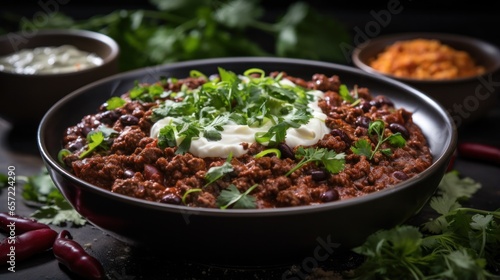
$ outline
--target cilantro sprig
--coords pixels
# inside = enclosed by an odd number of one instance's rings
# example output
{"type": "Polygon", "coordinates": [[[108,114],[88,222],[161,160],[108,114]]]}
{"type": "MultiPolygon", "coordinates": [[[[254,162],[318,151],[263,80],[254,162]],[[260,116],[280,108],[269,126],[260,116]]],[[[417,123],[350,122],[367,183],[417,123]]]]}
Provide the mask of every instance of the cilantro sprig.
{"type": "MultiPolygon", "coordinates": [[[[90,154],[99,147],[105,150],[109,149],[107,142],[110,138],[117,134],[117,132],[110,128],[103,125],[100,125],[97,129],[92,131],[88,133],[86,138],[88,143],[87,145],[87,149],[80,154],[79,157],[80,159],[84,158],[90,154]]],[[[60,152],[61,156],[65,152],[64,150],[60,152]]]]}
{"type": "Polygon", "coordinates": [[[75,226],[80,226],[86,224],[87,221],[74,209],[57,188],[48,173],[47,169],[43,168],[39,173],[28,176],[22,176],[26,181],[22,189],[22,198],[29,204],[36,205],[37,209],[30,216],[42,223],[60,225],[70,223],[75,226]]]}
{"type": "Polygon", "coordinates": [[[498,256],[500,248],[500,209],[492,211],[463,207],[460,202],[469,198],[481,185],[469,178],[460,178],[458,172],[452,171],[444,176],[439,186],[437,194],[431,198],[430,206],[439,216],[435,219],[425,223],[420,227],[409,225],[403,225],[387,230],[381,230],[369,236],[364,244],[353,249],[357,253],[366,256],[365,262],[355,270],[355,275],[360,279],[499,279],[487,267],[500,267],[498,256]]]}
{"type": "Polygon", "coordinates": [[[288,176],[308,163],[313,162],[317,164],[322,164],[329,172],[334,174],[339,172],[343,170],[345,166],[345,153],[338,153],[338,155],[335,151],[322,148],[310,148],[304,149],[301,145],[297,150],[295,157],[298,159],[301,159],[296,165],[285,174],[285,176],[288,176]]]}
{"type": "Polygon", "coordinates": [[[247,189],[245,192],[241,193],[240,192],[235,185],[232,184],[227,187],[229,188],[223,190],[218,197],[216,202],[220,209],[225,209],[231,206],[234,209],[251,209],[256,208],[256,198],[248,194],[255,189],[258,185],[256,184],[247,189]]]}
{"type": "Polygon", "coordinates": [[[221,178],[226,174],[232,172],[234,169],[232,165],[231,164],[232,157],[232,153],[230,153],[226,160],[221,166],[211,167],[207,172],[205,176],[205,178],[207,182],[205,186],[209,185],[214,182],[221,178]]]}
{"type": "MultiPolygon", "coordinates": [[[[182,154],[189,150],[192,140],[198,137],[204,137],[211,141],[217,141],[221,139],[221,132],[225,124],[246,125],[253,127],[266,127],[266,131],[255,133],[255,140],[259,143],[272,147],[284,141],[287,129],[292,128],[297,128],[306,123],[312,118],[312,109],[306,105],[315,97],[299,86],[294,86],[287,83],[280,83],[281,76],[275,77],[266,76],[263,70],[254,68],[246,70],[242,76],[218,67],[219,78],[209,80],[197,89],[182,88],[180,92],[171,93],[176,96],[182,96],[182,98],[175,101],[167,100],[161,105],[153,110],[152,121],[170,118],[169,124],[160,130],[158,137],[160,147],[178,147],[175,153],[182,154]]],[[[198,76],[204,74],[196,72],[198,76]]]]}
{"type": "Polygon", "coordinates": [[[389,148],[381,149],[381,145],[385,142],[389,142],[392,146],[397,147],[404,147],[406,141],[403,136],[399,132],[391,134],[385,137],[384,134],[385,129],[385,125],[384,121],[380,120],[375,120],[369,124],[368,130],[368,134],[370,138],[376,145],[373,150],[370,142],[366,139],[362,138],[355,142],[351,148],[352,152],[358,155],[362,155],[366,156],[370,161],[375,154],[379,151],[385,155],[389,156],[392,154],[392,150],[389,148]]]}

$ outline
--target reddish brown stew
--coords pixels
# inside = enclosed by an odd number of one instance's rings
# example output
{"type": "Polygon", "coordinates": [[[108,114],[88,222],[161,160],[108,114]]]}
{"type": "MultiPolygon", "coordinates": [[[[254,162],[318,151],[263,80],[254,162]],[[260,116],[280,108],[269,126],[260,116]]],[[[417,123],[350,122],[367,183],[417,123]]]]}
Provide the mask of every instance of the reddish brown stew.
{"type": "MultiPolygon", "coordinates": [[[[325,91],[325,98],[319,101],[319,106],[327,116],[326,124],[332,131],[311,147],[332,150],[338,153],[345,153],[345,168],[339,173],[331,174],[315,163],[308,163],[288,176],[284,175],[300,161],[292,156],[298,147],[291,149],[285,145],[279,145],[283,157],[279,158],[272,154],[259,158],[253,156],[269,147],[258,144],[245,145],[248,153],[231,159],[233,171],[207,186],[205,176],[210,167],[223,165],[227,158],[199,158],[189,153],[176,154],[176,147],[159,148],[156,139],[149,136],[153,123],[151,119],[152,110],[158,106],[158,102],[130,101],[126,92],[122,97],[129,101],[122,107],[108,111],[101,105],[97,113],[84,116],[80,123],[67,128],[63,141],[64,148],[72,152],[63,159],[65,163],[76,176],[94,185],[113,192],[151,201],[195,207],[217,208],[217,197],[232,184],[242,193],[257,184],[249,195],[255,198],[256,208],[272,208],[319,204],[357,197],[389,188],[418,174],[430,166],[433,160],[426,139],[421,130],[413,121],[411,112],[394,106],[393,102],[383,95],[372,96],[368,88],[357,87],[359,102],[354,105],[345,101],[339,94],[340,80],[338,76],[313,75],[309,81],[280,73],[286,78],[305,88],[325,91]],[[384,142],[380,148],[391,149],[391,154],[375,153],[371,159],[353,152],[351,146],[360,139],[368,139],[373,148],[376,144],[367,136],[369,123],[381,119],[385,125],[384,136],[400,132],[406,140],[404,147],[394,147],[384,142]],[[83,159],[77,157],[88,145],[86,135],[101,125],[106,125],[119,133],[108,143],[109,149],[95,151],[83,159]]],[[[192,88],[200,87],[205,81],[203,77],[158,82],[167,90],[178,90],[183,85],[192,88]]],[[[276,76],[278,71],[270,75],[276,76]]]]}

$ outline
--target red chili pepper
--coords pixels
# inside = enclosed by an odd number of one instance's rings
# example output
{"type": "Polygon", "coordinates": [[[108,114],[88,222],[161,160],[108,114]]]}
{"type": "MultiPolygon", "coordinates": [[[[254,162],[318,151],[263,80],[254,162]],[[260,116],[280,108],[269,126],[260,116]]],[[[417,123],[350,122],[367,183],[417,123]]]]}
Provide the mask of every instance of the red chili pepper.
{"type": "Polygon", "coordinates": [[[49,228],[49,229],[43,228],[45,229],[38,229],[26,232],[19,235],[11,235],[4,239],[0,244],[0,266],[8,264],[13,261],[22,261],[51,248],[57,236],[57,232],[49,228]]]}
{"type": "Polygon", "coordinates": [[[51,228],[48,225],[38,222],[35,220],[23,217],[16,215],[10,215],[4,212],[5,213],[0,213],[0,230],[7,232],[14,231],[18,235],[30,231],[40,229],[47,229],[51,228]]]}
{"type": "Polygon", "coordinates": [[[95,258],[87,253],[80,244],[73,240],[71,234],[66,230],[62,230],[58,235],[53,245],[53,252],[57,260],[71,271],[83,278],[88,279],[105,279],[105,272],[100,262],[95,258]]]}
{"type": "Polygon", "coordinates": [[[481,160],[493,163],[500,165],[500,148],[489,145],[471,142],[463,142],[458,144],[458,150],[459,154],[465,158],[469,158],[474,159],[481,160]]]}

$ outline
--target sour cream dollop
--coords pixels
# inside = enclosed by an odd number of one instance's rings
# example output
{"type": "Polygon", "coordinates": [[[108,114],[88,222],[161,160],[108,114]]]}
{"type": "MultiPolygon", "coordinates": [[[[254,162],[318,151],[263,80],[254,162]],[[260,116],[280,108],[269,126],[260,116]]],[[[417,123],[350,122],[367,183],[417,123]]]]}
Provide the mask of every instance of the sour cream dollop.
{"type": "MultiPolygon", "coordinates": [[[[255,135],[258,132],[267,132],[272,125],[268,123],[260,127],[250,127],[246,125],[227,124],[222,126],[221,136],[221,140],[217,141],[211,141],[204,137],[193,138],[190,147],[189,152],[198,157],[220,157],[225,158],[231,153],[236,157],[245,154],[247,151],[243,148],[242,143],[246,143],[251,144],[256,142],[255,135]]],[[[301,145],[307,146],[315,144],[322,139],[324,135],[329,133],[330,129],[325,124],[326,116],[318,105],[318,101],[323,98],[324,92],[315,90],[307,93],[314,95],[314,100],[307,105],[313,110],[312,117],[307,124],[302,125],[297,128],[288,128],[285,140],[286,144],[292,148],[301,145]]],[[[151,137],[157,138],[161,129],[172,122],[173,117],[166,117],[156,122],[153,126],[150,132],[151,137]]],[[[176,138],[177,144],[181,144],[182,138],[176,138]]]]}
{"type": "Polygon", "coordinates": [[[103,59],[94,53],[87,52],[79,49],[72,45],[62,45],[57,47],[53,46],[39,47],[32,49],[24,49],[6,56],[0,57],[0,71],[22,74],[52,74],[73,72],[98,66],[103,64],[103,59]]]}

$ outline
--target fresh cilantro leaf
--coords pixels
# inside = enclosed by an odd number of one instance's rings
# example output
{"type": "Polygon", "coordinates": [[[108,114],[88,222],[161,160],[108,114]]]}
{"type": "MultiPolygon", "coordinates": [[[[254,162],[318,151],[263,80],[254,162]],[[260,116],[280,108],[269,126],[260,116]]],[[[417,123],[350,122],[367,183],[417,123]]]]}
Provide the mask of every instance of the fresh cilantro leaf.
{"type": "Polygon", "coordinates": [[[339,94],[342,98],[344,100],[349,103],[354,103],[356,100],[350,93],[346,85],[345,84],[341,84],[339,88],[339,94]]]}
{"type": "Polygon", "coordinates": [[[470,197],[481,188],[481,183],[477,182],[471,178],[466,177],[461,179],[456,171],[452,171],[445,174],[441,181],[439,185],[438,192],[440,194],[445,193],[452,199],[456,199],[458,200],[471,198],[470,197]]]}
{"type": "Polygon", "coordinates": [[[157,97],[162,96],[165,90],[161,85],[157,84],[147,84],[143,85],[136,82],[134,88],[133,88],[129,91],[129,95],[132,100],[140,100],[146,102],[152,102],[157,97]]]}
{"type": "Polygon", "coordinates": [[[100,145],[102,144],[104,140],[104,136],[102,132],[100,131],[91,131],[87,136],[88,145],[87,150],[86,150],[80,154],[79,158],[83,158],[87,156],[88,155],[100,145]]]}
{"type": "Polygon", "coordinates": [[[392,150],[388,148],[380,149],[382,144],[387,141],[394,147],[402,147],[406,145],[406,141],[399,132],[390,135],[384,138],[385,125],[384,121],[380,120],[375,120],[369,124],[368,130],[368,134],[371,140],[376,143],[375,147],[372,151],[371,144],[365,139],[360,139],[354,143],[351,149],[355,154],[367,156],[370,161],[378,150],[385,155],[389,156],[392,155],[392,150]]]}
{"type": "Polygon", "coordinates": [[[365,139],[359,139],[359,140],[355,142],[351,148],[352,152],[358,155],[363,155],[367,157],[368,158],[370,158],[372,153],[371,145],[369,141],[365,139]]]}
{"type": "Polygon", "coordinates": [[[120,97],[114,96],[116,97],[112,97],[106,101],[106,109],[109,110],[113,110],[117,108],[119,108],[126,104],[126,101],[120,97]]]}
{"type": "Polygon", "coordinates": [[[203,130],[203,134],[208,140],[212,141],[216,141],[221,139],[221,135],[220,131],[224,130],[223,129],[222,126],[226,124],[229,120],[229,115],[225,114],[224,115],[220,115],[215,118],[212,122],[205,126],[203,130]]]}
{"type": "Polygon", "coordinates": [[[8,176],[5,174],[1,174],[0,172],[0,188],[3,188],[8,186],[8,176]]]}
{"type": "Polygon", "coordinates": [[[230,153],[226,160],[221,166],[211,167],[207,172],[204,178],[208,181],[205,186],[209,185],[214,182],[221,178],[226,174],[232,172],[234,169],[232,165],[231,164],[232,157],[232,153],[230,153]]]}
{"type": "Polygon", "coordinates": [[[225,209],[231,206],[235,209],[249,209],[256,208],[256,198],[248,194],[259,185],[255,184],[246,191],[241,194],[235,185],[232,184],[222,191],[217,199],[217,204],[221,209],[225,209]]]}
{"type": "Polygon", "coordinates": [[[250,0],[234,0],[223,4],[222,6],[215,11],[214,16],[217,21],[224,25],[228,27],[242,29],[252,25],[263,13],[262,8],[257,5],[255,1],[250,0]]]}
{"type": "Polygon", "coordinates": [[[418,227],[410,226],[405,226],[418,234],[408,239],[408,243],[397,241],[394,236],[404,237],[400,226],[387,230],[377,232],[369,236],[364,244],[352,250],[366,257],[365,261],[360,267],[356,269],[354,274],[364,279],[398,279],[402,278],[423,279],[494,279],[498,278],[488,270],[498,268],[498,250],[500,250],[500,210],[490,211],[462,207],[458,200],[470,197],[478,187],[474,181],[469,178],[459,178],[457,172],[448,172],[441,181],[436,194],[432,199],[430,205],[439,215],[435,220],[422,224],[421,231],[418,227]],[[454,185],[457,191],[450,187],[450,182],[458,182],[454,185]]]}
{"type": "Polygon", "coordinates": [[[183,154],[189,151],[191,144],[192,139],[196,137],[199,137],[200,134],[200,130],[196,123],[184,123],[178,132],[178,136],[182,139],[180,144],[178,145],[178,149],[176,150],[176,154],[183,154]]]}
{"type": "Polygon", "coordinates": [[[71,206],[66,200],[56,205],[45,205],[41,207],[31,214],[31,217],[35,218],[39,222],[47,224],[51,224],[59,226],[64,225],[70,223],[74,226],[81,226],[85,225],[87,221],[77,212],[71,206]]]}
{"type": "Polygon", "coordinates": [[[175,133],[176,129],[174,124],[170,123],[162,128],[159,132],[158,139],[158,146],[161,148],[171,147],[175,147],[177,144],[176,136],[175,133]]]}
{"type": "Polygon", "coordinates": [[[344,169],[345,159],[345,154],[343,153],[338,154],[332,150],[328,150],[324,148],[310,148],[304,149],[301,145],[297,150],[297,152],[295,156],[297,159],[301,159],[294,167],[285,174],[285,176],[288,176],[306,164],[311,162],[315,162],[316,164],[321,163],[326,167],[329,172],[334,174],[339,172],[344,169]]]}
{"type": "Polygon", "coordinates": [[[40,222],[48,224],[60,225],[68,223],[71,223],[76,226],[84,225],[87,221],[77,212],[76,212],[55,185],[45,167],[40,172],[34,175],[28,176],[26,182],[23,187],[21,195],[26,202],[33,202],[37,204],[42,204],[31,216],[35,218],[40,222]]]}

